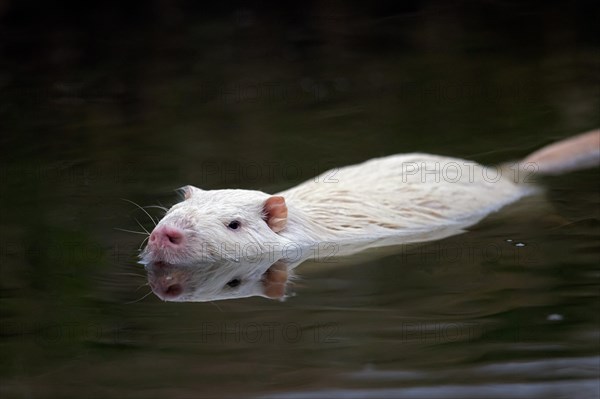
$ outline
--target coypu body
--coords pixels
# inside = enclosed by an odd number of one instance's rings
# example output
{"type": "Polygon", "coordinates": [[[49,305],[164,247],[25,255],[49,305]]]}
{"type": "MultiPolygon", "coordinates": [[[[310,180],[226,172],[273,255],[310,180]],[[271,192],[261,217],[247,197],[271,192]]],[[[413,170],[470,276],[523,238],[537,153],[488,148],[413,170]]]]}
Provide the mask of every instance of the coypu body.
{"type": "Polygon", "coordinates": [[[181,264],[219,260],[234,252],[271,252],[294,246],[305,248],[320,242],[334,242],[341,245],[362,242],[374,242],[383,238],[394,237],[400,242],[426,241],[429,236],[436,237],[435,232],[450,230],[456,231],[476,223],[487,215],[531,192],[532,188],[514,183],[498,169],[490,169],[466,160],[423,154],[404,154],[370,160],[364,163],[328,171],[317,177],[288,190],[273,195],[251,190],[204,190],[191,186],[184,187],[184,201],[172,207],[151,234],[143,259],[158,260],[173,264],[181,264]]]}

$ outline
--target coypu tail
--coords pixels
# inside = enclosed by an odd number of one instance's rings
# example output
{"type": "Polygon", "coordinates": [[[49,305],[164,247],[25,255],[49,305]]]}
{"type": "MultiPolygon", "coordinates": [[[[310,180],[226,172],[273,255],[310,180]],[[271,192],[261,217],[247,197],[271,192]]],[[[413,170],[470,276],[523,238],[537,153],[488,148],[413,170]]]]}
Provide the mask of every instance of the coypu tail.
{"type": "Polygon", "coordinates": [[[522,161],[523,165],[534,164],[538,173],[546,175],[556,175],[587,168],[598,167],[600,164],[600,129],[596,129],[546,146],[538,150],[531,154],[522,161]]]}

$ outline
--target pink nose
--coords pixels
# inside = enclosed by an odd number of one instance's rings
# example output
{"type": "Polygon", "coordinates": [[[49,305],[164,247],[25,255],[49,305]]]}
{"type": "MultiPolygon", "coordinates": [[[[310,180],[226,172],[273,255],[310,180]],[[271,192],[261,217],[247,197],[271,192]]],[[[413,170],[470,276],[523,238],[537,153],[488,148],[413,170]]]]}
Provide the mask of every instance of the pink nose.
{"type": "Polygon", "coordinates": [[[158,226],[151,234],[149,240],[151,245],[155,245],[161,247],[169,247],[174,248],[179,246],[183,244],[184,238],[184,232],[180,229],[176,227],[168,226],[158,226]]]}

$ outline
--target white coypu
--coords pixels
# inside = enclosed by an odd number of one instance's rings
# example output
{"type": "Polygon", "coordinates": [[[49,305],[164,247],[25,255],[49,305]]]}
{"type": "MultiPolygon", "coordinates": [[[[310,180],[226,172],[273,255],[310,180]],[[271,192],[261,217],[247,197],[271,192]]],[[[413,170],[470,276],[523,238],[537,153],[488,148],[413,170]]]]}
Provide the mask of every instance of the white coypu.
{"type": "Polygon", "coordinates": [[[520,183],[530,174],[535,172],[556,173],[600,164],[600,129],[546,147],[530,156],[514,169],[488,168],[467,160],[417,153],[391,156],[370,160],[361,164],[334,169],[288,190],[273,195],[251,190],[204,190],[191,186],[184,187],[184,200],[172,207],[154,229],[141,256],[141,263],[147,264],[159,262],[170,265],[193,265],[257,253],[287,250],[292,246],[306,248],[321,242],[334,242],[340,245],[351,244],[388,245],[391,239],[396,244],[431,240],[454,234],[478,222],[491,213],[535,191],[531,184],[520,183]]]}

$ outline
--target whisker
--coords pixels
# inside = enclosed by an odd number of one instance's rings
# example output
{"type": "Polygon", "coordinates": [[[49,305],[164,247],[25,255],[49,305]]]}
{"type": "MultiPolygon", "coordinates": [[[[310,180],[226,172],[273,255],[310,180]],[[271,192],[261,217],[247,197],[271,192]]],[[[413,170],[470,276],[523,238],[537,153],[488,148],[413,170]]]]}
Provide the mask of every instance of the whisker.
{"type": "Polygon", "coordinates": [[[150,235],[150,234],[144,226],[136,219],[134,219],[137,223],[142,229],[143,230],[149,235],[150,235]]]}
{"type": "Polygon", "coordinates": [[[146,276],[141,274],[133,273],[120,272],[118,273],[113,273],[116,275],[130,276],[134,276],[139,277],[146,278],[146,276]]]}
{"type": "Polygon", "coordinates": [[[213,301],[209,301],[210,304],[214,306],[221,312],[223,312],[221,308],[213,301]]]}
{"type": "Polygon", "coordinates": [[[145,295],[142,297],[138,299],[133,301],[127,302],[124,304],[131,304],[136,303],[144,299],[150,295],[151,293],[152,295],[152,291],[149,292],[145,295]]]}
{"type": "Polygon", "coordinates": [[[165,212],[169,211],[167,210],[169,209],[163,206],[157,205],[150,205],[143,208],[156,208],[164,211],[165,212]]]}
{"type": "Polygon", "coordinates": [[[146,232],[142,232],[130,230],[118,228],[113,228],[116,230],[117,230],[130,233],[139,234],[148,236],[150,235],[146,232]]]}
{"type": "Polygon", "coordinates": [[[156,227],[156,223],[151,215],[142,207],[136,203],[132,201],[122,198],[120,199],[130,203],[134,205],[143,211],[151,220],[156,227]]]}
{"type": "Polygon", "coordinates": [[[138,251],[141,251],[141,249],[145,242],[149,239],[149,234],[141,243],[139,247],[138,246],[138,251]]]}

